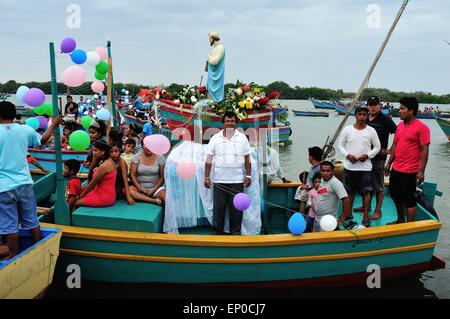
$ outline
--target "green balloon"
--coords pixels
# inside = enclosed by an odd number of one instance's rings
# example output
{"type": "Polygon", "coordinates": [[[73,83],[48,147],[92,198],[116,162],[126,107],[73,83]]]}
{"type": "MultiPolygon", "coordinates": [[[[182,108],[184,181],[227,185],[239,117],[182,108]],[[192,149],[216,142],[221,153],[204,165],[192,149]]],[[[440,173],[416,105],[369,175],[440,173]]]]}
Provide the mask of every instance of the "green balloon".
{"type": "Polygon", "coordinates": [[[104,61],[100,61],[96,66],[96,72],[100,74],[105,74],[107,73],[109,69],[109,64],[104,61]]]}
{"type": "Polygon", "coordinates": [[[84,129],[89,130],[90,124],[93,119],[91,116],[83,116],[81,119],[81,123],[84,129]]]}
{"type": "MultiPolygon", "coordinates": [[[[52,116],[53,114],[53,105],[50,103],[45,103],[41,106],[39,106],[43,109],[44,113],[42,114],[45,114],[49,116],[52,116]]],[[[41,115],[40,113],[39,115],[41,115]]]]}
{"type": "Polygon", "coordinates": [[[72,149],[76,151],[81,151],[85,150],[89,147],[90,143],[90,136],[86,132],[81,130],[77,130],[70,135],[69,140],[69,144],[72,149]]]}
{"type": "Polygon", "coordinates": [[[96,72],[95,73],[95,77],[97,80],[101,80],[99,81],[105,80],[106,76],[106,74],[100,74],[96,72]]]}
{"type": "Polygon", "coordinates": [[[46,110],[44,106],[45,105],[40,105],[42,106],[36,107],[34,109],[35,114],[40,115],[44,115],[46,110]]]}

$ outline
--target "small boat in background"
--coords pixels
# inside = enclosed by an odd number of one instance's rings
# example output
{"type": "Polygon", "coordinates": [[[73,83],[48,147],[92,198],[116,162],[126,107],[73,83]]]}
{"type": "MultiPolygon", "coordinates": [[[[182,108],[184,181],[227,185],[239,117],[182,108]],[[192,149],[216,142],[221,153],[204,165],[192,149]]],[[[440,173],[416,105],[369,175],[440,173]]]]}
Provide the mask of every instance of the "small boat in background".
{"type": "Polygon", "coordinates": [[[20,247],[20,253],[12,259],[4,261],[0,261],[0,299],[30,299],[43,297],[45,291],[52,283],[54,271],[59,254],[59,245],[62,234],[62,230],[57,228],[41,227],[41,233],[42,239],[38,242],[34,244],[32,243],[30,231],[20,230],[20,239],[19,243],[20,247]]]}
{"type": "Polygon", "coordinates": [[[333,110],[335,109],[335,105],[332,103],[319,100],[315,99],[309,99],[315,108],[324,109],[329,109],[333,110]]]}
{"type": "Polygon", "coordinates": [[[444,133],[447,137],[450,143],[450,119],[438,117],[436,117],[436,120],[438,124],[444,133]]]}
{"type": "MultiPolygon", "coordinates": [[[[429,119],[442,118],[440,119],[446,118],[450,118],[450,113],[445,113],[427,112],[418,112],[416,116],[417,119],[429,119]]],[[[391,114],[394,117],[399,117],[399,109],[394,109],[391,114]]]]}
{"type": "Polygon", "coordinates": [[[16,113],[21,115],[23,117],[34,117],[35,115],[34,109],[31,107],[20,106],[16,106],[16,113]]]}
{"type": "MultiPolygon", "coordinates": [[[[336,104],[335,107],[335,109],[339,115],[344,115],[348,113],[349,112],[349,108],[347,106],[340,104],[336,104]]],[[[354,115],[355,113],[355,109],[353,109],[351,113],[351,115],[354,115]]]]}
{"type": "Polygon", "coordinates": [[[297,111],[293,110],[293,112],[295,115],[296,116],[316,117],[329,117],[329,113],[328,112],[324,112],[308,111],[297,111]]]}

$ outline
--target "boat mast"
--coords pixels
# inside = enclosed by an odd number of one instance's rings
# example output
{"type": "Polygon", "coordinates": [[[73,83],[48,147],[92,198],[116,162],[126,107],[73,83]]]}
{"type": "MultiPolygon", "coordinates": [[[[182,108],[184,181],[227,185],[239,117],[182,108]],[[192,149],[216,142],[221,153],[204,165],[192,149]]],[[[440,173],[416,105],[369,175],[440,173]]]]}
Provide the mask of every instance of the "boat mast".
{"type": "MultiPolygon", "coordinates": [[[[108,57],[108,62],[109,68],[108,73],[107,94],[107,104],[110,109],[113,120],[113,129],[117,129],[118,125],[117,120],[116,108],[114,92],[113,72],[112,70],[113,66],[112,64],[111,45],[111,41],[107,41],[108,57]]],[[[108,125],[108,127],[107,131],[109,132],[110,125],[108,125]]]]}
{"type": "MultiPolygon", "coordinates": [[[[56,200],[54,209],[55,215],[55,224],[70,225],[70,211],[65,198],[65,190],[63,173],[62,169],[63,169],[60,135],[60,127],[59,125],[54,128],[55,159],[56,161],[56,200]]],[[[49,45],[51,73],[51,85],[52,95],[53,115],[55,116],[60,116],[60,113],[58,109],[58,97],[56,75],[56,73],[54,43],[52,41],[49,45]]]]}

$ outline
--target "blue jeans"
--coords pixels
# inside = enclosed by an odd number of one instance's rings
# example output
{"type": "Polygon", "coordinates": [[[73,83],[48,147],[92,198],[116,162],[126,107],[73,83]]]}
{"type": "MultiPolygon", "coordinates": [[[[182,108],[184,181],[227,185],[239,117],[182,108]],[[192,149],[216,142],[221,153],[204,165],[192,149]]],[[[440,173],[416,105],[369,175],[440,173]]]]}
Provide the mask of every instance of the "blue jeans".
{"type": "Polygon", "coordinates": [[[18,233],[20,223],[21,229],[30,230],[38,227],[39,225],[36,208],[36,201],[32,187],[32,185],[24,185],[10,191],[2,192],[0,194],[0,235],[6,235],[18,233]]]}

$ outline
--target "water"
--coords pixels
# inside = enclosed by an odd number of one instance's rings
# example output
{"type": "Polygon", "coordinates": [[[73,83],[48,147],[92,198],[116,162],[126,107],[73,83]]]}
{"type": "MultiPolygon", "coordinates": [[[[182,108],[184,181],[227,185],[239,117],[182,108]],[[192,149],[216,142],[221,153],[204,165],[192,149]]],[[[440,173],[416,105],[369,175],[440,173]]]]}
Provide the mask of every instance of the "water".
{"type": "MultiPolygon", "coordinates": [[[[430,127],[431,135],[430,155],[426,171],[426,179],[436,181],[438,185],[438,189],[444,192],[443,197],[436,199],[435,206],[443,224],[435,250],[435,254],[445,259],[447,263],[447,268],[434,271],[428,271],[420,275],[389,283],[383,283],[381,289],[353,288],[301,289],[296,288],[286,289],[268,289],[217,287],[204,287],[190,286],[109,284],[93,282],[82,282],[82,289],[68,290],[65,286],[65,278],[55,278],[55,283],[48,293],[46,298],[155,298],[276,298],[446,298],[450,298],[450,252],[449,248],[450,240],[449,232],[450,222],[450,205],[447,199],[450,194],[450,180],[447,174],[450,170],[450,143],[434,120],[421,120],[430,127]]],[[[309,168],[307,149],[312,146],[323,146],[328,136],[332,136],[343,118],[332,111],[329,118],[314,118],[289,116],[293,132],[291,138],[294,144],[284,147],[280,147],[280,159],[288,179],[298,182],[298,174],[309,168]]],[[[287,104],[290,110],[313,110],[312,105],[307,101],[282,101],[282,105],[287,104]]],[[[450,105],[439,105],[440,111],[450,111],[450,105]]],[[[355,118],[349,117],[347,124],[352,124],[355,118]]],[[[399,122],[399,118],[394,118],[395,123],[399,122]]],[[[425,107],[430,105],[421,105],[421,110],[425,107]]],[[[340,154],[336,154],[337,159],[341,158],[340,154]]],[[[79,97],[74,97],[76,102],[79,97]]]]}

